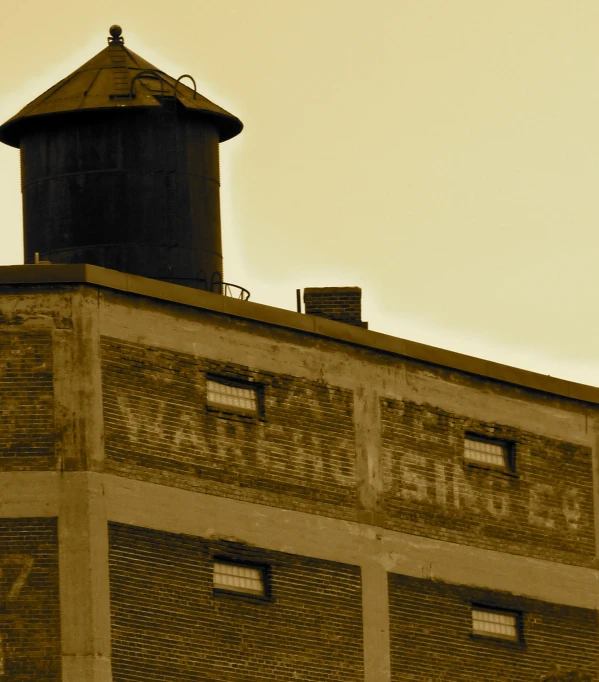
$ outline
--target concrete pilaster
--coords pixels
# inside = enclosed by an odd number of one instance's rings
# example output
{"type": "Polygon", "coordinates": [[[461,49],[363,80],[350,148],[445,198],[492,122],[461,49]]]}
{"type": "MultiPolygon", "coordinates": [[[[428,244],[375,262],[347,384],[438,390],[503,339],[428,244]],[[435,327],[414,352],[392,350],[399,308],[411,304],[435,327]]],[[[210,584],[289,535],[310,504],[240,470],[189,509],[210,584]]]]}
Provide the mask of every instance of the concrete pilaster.
{"type": "Polygon", "coordinates": [[[83,472],[62,473],[60,510],[58,524],[63,682],[112,682],[111,665],[110,604],[108,554],[108,534],[102,482],[100,476],[83,472]]]}
{"type": "Polygon", "coordinates": [[[112,682],[108,550],[108,534],[101,476],[89,472],[102,471],[104,458],[102,401],[98,314],[98,292],[80,289],[71,294],[71,326],[54,330],[53,361],[57,467],[60,471],[58,528],[63,682],[112,682]]]}
{"type": "MultiPolygon", "coordinates": [[[[589,444],[592,449],[593,484],[593,499],[594,519],[595,541],[596,552],[595,553],[596,563],[599,556],[599,434],[596,433],[595,437],[591,440],[589,444]]],[[[593,431],[597,432],[598,426],[594,420],[590,420],[593,427],[593,431]]]]}
{"type": "Polygon", "coordinates": [[[364,649],[365,682],[389,682],[391,678],[390,661],[389,616],[387,571],[375,563],[362,566],[361,572],[362,578],[362,590],[364,649]]]}
{"type": "Polygon", "coordinates": [[[381,435],[380,400],[378,393],[361,385],[354,390],[354,419],[358,500],[361,507],[369,512],[376,513],[379,508],[379,497],[383,489],[383,483],[381,435]]]}
{"type": "Polygon", "coordinates": [[[57,436],[56,450],[58,463],[57,468],[65,471],[92,470],[98,471],[102,469],[104,454],[99,325],[98,320],[98,292],[79,290],[72,293],[72,327],[54,329],[53,348],[53,373],[55,424],[57,436]]]}

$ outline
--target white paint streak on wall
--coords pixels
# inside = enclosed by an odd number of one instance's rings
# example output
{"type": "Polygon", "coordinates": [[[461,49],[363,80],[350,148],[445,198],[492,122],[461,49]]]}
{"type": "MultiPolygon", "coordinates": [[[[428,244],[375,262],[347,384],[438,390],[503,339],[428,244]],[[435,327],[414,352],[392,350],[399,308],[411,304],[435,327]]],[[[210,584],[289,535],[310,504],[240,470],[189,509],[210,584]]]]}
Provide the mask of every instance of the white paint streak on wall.
{"type": "Polygon", "coordinates": [[[573,529],[578,529],[581,523],[582,514],[579,491],[574,488],[568,488],[564,494],[562,500],[562,510],[568,526],[573,529]]]}
{"type": "Polygon", "coordinates": [[[510,501],[507,481],[494,478],[489,481],[490,494],[487,499],[487,511],[493,516],[497,518],[503,518],[509,516],[510,506],[510,501]]]}
{"type": "Polygon", "coordinates": [[[555,528],[555,520],[552,516],[552,506],[550,501],[554,494],[554,487],[548,484],[533,484],[530,489],[529,494],[529,522],[540,527],[551,528],[555,528]]]}
{"type": "MultiPolygon", "coordinates": [[[[195,431],[195,426],[193,422],[193,416],[183,410],[178,416],[174,430],[172,442],[178,447],[189,447],[197,449],[203,448],[205,444],[203,444],[195,431]]],[[[172,424],[170,428],[174,428],[172,424]]]]}
{"type": "Polygon", "coordinates": [[[287,469],[292,476],[298,474],[303,478],[307,480],[314,480],[323,476],[323,470],[322,451],[316,438],[311,434],[300,431],[293,431],[293,451],[287,459],[287,469]]]}
{"type": "Polygon", "coordinates": [[[446,506],[447,502],[447,490],[445,466],[441,463],[437,462],[434,464],[435,474],[434,478],[435,490],[435,498],[438,505],[446,506]]]}
{"type": "MultiPolygon", "coordinates": [[[[356,485],[356,481],[355,474],[349,466],[343,467],[341,463],[342,459],[341,457],[334,457],[330,459],[329,463],[331,475],[335,482],[341,486],[350,487],[356,485]]],[[[346,439],[342,439],[338,446],[339,451],[352,452],[354,445],[349,443],[346,439]]]]}
{"type": "Polygon", "coordinates": [[[217,420],[216,425],[216,436],[215,440],[217,453],[217,458],[226,465],[233,464],[237,466],[243,465],[243,455],[237,439],[235,422],[217,420]]]}
{"type": "Polygon", "coordinates": [[[427,462],[424,456],[413,454],[403,456],[400,467],[400,473],[402,485],[401,494],[404,499],[419,501],[420,502],[429,501],[428,490],[428,482],[425,474],[427,462]]]}
{"type": "Polygon", "coordinates": [[[453,468],[452,483],[453,481],[453,501],[456,509],[464,509],[470,512],[478,513],[480,512],[478,491],[467,481],[463,470],[457,463],[453,468]]]}
{"type": "Polygon", "coordinates": [[[116,398],[119,410],[127,425],[127,432],[129,440],[133,443],[138,444],[145,439],[162,439],[162,423],[164,407],[164,403],[154,400],[152,405],[143,405],[144,398],[138,397],[134,400],[132,397],[117,393],[116,398]],[[139,414],[144,407],[151,408],[152,419],[141,419],[139,414]]]}

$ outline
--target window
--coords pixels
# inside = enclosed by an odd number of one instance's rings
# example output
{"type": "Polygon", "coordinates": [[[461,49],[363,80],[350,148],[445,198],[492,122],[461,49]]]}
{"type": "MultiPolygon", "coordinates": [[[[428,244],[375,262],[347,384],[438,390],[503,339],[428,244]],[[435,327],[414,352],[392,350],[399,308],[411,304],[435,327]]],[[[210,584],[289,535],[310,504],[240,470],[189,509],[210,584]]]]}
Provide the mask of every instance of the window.
{"type": "Polygon", "coordinates": [[[473,606],[472,611],[472,630],[473,634],[485,637],[516,641],[520,641],[520,614],[516,612],[505,611],[501,610],[489,609],[483,607],[473,606]]]}
{"type": "Polygon", "coordinates": [[[238,382],[222,378],[213,378],[207,377],[207,402],[209,406],[219,409],[258,416],[260,412],[260,398],[259,387],[248,383],[238,382]]]}
{"type": "Polygon", "coordinates": [[[464,441],[464,458],[466,462],[478,464],[485,467],[502,469],[508,471],[513,471],[513,462],[512,447],[510,443],[496,439],[486,438],[470,434],[466,434],[464,441]]]}
{"type": "Polygon", "coordinates": [[[229,562],[222,560],[215,560],[213,574],[213,588],[248,595],[254,595],[264,597],[266,596],[265,582],[265,568],[260,566],[255,566],[246,564],[229,562]]]}

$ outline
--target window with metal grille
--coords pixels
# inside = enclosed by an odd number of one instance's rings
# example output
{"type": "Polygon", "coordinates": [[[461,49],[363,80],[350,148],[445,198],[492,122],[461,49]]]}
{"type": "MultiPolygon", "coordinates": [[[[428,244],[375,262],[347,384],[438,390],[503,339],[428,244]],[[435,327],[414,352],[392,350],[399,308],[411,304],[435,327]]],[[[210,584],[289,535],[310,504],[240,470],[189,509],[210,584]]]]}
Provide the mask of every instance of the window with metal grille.
{"type": "Polygon", "coordinates": [[[503,611],[478,607],[472,607],[472,630],[474,634],[492,638],[506,639],[512,641],[519,641],[520,637],[520,629],[519,624],[520,618],[520,614],[516,612],[503,611]]]}
{"type": "Polygon", "coordinates": [[[265,568],[238,563],[215,561],[213,572],[213,585],[215,589],[220,589],[232,592],[261,596],[266,596],[265,585],[265,568]]]}
{"type": "Polygon", "coordinates": [[[212,378],[207,378],[207,399],[208,405],[225,410],[229,410],[258,415],[260,404],[258,387],[225,380],[219,380],[212,378]]]}
{"type": "Polygon", "coordinates": [[[500,468],[506,470],[512,470],[512,456],[510,444],[504,441],[493,439],[488,439],[476,436],[466,435],[464,441],[464,460],[491,468],[500,468]]]}

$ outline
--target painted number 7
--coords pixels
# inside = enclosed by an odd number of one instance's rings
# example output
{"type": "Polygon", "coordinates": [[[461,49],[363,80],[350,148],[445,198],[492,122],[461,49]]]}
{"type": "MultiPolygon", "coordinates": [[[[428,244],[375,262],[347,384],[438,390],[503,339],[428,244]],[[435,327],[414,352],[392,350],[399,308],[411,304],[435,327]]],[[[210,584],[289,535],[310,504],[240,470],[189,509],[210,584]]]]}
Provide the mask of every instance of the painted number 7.
{"type": "MultiPolygon", "coordinates": [[[[5,567],[17,567],[17,574],[6,595],[6,602],[10,602],[15,600],[19,597],[20,593],[23,588],[32,569],[34,561],[31,556],[23,555],[6,555],[0,559],[0,580],[2,579],[5,567]]],[[[6,673],[4,639],[4,635],[0,633],[0,676],[4,677],[6,673]]]]}
{"type": "Polygon", "coordinates": [[[31,556],[14,554],[5,556],[0,559],[0,580],[5,568],[15,566],[19,569],[15,578],[6,595],[6,601],[8,602],[16,600],[24,586],[31,571],[34,561],[31,556]]]}

